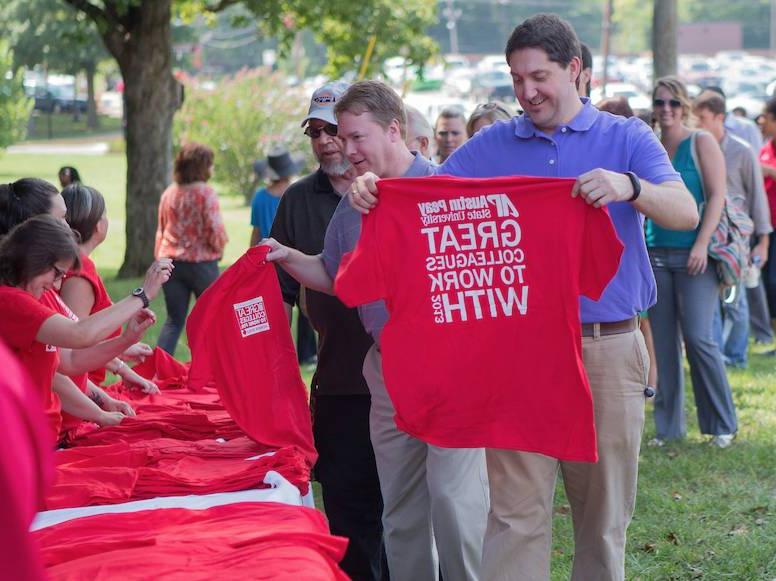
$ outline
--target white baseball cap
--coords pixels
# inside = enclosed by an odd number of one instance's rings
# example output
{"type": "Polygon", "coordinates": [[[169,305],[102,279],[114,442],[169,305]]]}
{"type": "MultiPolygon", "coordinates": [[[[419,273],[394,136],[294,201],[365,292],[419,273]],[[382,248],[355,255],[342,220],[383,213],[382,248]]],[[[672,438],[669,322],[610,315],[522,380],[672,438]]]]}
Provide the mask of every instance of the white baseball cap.
{"type": "Polygon", "coordinates": [[[331,124],[337,125],[334,109],[337,100],[345,93],[349,86],[348,82],[342,81],[335,81],[326,84],[316,90],[313,94],[307,115],[300,125],[303,126],[311,119],[319,119],[331,124]]]}

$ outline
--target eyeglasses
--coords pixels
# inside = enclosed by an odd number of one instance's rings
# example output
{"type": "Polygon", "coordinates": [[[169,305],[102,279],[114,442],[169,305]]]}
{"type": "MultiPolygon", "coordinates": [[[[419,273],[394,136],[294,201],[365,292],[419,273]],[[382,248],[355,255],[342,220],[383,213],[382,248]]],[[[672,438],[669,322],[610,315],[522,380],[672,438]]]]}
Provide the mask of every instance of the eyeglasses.
{"type": "Polygon", "coordinates": [[[667,104],[669,104],[671,108],[678,108],[682,106],[681,100],[676,99],[672,99],[668,100],[657,98],[653,100],[653,106],[656,108],[663,108],[667,104]]]}
{"type": "Polygon", "coordinates": [[[59,268],[55,265],[52,265],[52,269],[54,270],[54,280],[55,282],[61,280],[65,277],[66,273],[66,271],[59,268]]]}
{"type": "Polygon", "coordinates": [[[513,114],[508,111],[503,107],[499,104],[494,102],[490,102],[478,105],[475,109],[473,114],[482,114],[490,112],[495,112],[497,111],[503,114],[508,118],[512,118],[513,114]]]}
{"type": "Polygon", "coordinates": [[[338,133],[338,129],[336,125],[331,124],[327,124],[320,128],[316,128],[308,125],[303,133],[312,139],[316,139],[320,137],[323,132],[332,137],[336,137],[338,133]]]}

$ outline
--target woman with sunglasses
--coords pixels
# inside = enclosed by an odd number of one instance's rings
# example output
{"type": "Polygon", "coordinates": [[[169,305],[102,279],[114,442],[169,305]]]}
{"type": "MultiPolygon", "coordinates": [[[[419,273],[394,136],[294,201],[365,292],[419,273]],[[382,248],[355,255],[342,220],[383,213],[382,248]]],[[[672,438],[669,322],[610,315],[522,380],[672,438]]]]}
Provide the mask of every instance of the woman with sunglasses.
{"type": "MultiPolygon", "coordinates": [[[[48,269],[53,279],[40,295],[39,301],[52,310],[78,324],[66,327],[66,332],[77,334],[65,340],[77,342],[71,357],[80,362],[92,361],[95,369],[105,365],[117,355],[127,350],[126,337],[113,341],[98,343],[143,309],[159,292],[163,283],[168,279],[172,265],[168,263],[154,263],[147,272],[143,286],[99,315],[84,317],[79,321],[61,300],[57,292],[68,269],[53,262],[48,269]],[[106,332],[105,325],[111,325],[106,332]]],[[[12,183],[0,185],[0,240],[15,227],[33,217],[44,215],[51,216],[64,224],[67,209],[63,198],[52,184],[38,178],[24,178],[12,183]]],[[[49,418],[53,431],[58,431],[61,424],[59,401],[62,400],[62,409],[76,417],[103,425],[116,424],[127,414],[133,414],[131,408],[123,402],[112,398],[100,390],[95,395],[95,401],[100,401],[101,407],[85,395],[85,385],[77,385],[63,371],[49,379],[55,392],[49,411],[49,418]]],[[[0,314],[7,312],[17,314],[12,302],[0,303],[0,314]]],[[[85,372],[80,372],[74,376],[82,376],[85,384],[86,378],[85,372]]]]}
{"type": "MultiPolygon", "coordinates": [[[[140,296],[132,296],[93,316],[75,321],[54,291],[67,271],[80,268],[79,251],[75,235],[65,222],[49,214],[33,216],[15,227],[0,242],[0,337],[12,350],[26,369],[38,392],[51,428],[51,444],[58,440],[61,423],[60,396],[52,390],[55,372],[75,377],[98,367],[139,340],[147,328],[155,322],[155,317],[140,296]],[[127,320],[127,327],[119,337],[106,341],[101,341],[127,320]]],[[[124,414],[101,410],[73,385],[71,390],[65,390],[61,396],[71,402],[70,413],[104,424],[117,424],[124,414]]],[[[155,275],[148,286],[156,293],[166,277],[155,275]]]]}
{"type": "Polygon", "coordinates": [[[507,106],[497,102],[489,102],[487,103],[478,105],[469,117],[466,126],[468,137],[470,138],[482,128],[491,125],[499,120],[510,120],[514,115],[507,106]]]}
{"type": "Polygon", "coordinates": [[[163,289],[167,315],[158,340],[158,346],[173,356],[179,337],[184,328],[191,295],[200,296],[219,275],[218,264],[228,240],[221,215],[217,194],[208,183],[213,173],[214,154],[211,148],[197,143],[187,143],[180,148],[174,162],[174,182],[162,194],[158,211],[158,224],[155,243],[155,255],[157,259],[171,259],[176,269],[163,289]]]}
{"type": "Polygon", "coordinates": [[[674,231],[665,229],[648,219],[646,225],[646,239],[657,284],[657,304],[648,312],[654,335],[658,367],[658,387],[654,412],[657,435],[653,445],[661,445],[667,440],[682,438],[687,434],[684,413],[684,379],[680,333],[686,348],[701,433],[713,436],[712,443],[724,448],[731,443],[737,428],[735,410],[721,354],[712,334],[712,321],[719,297],[719,282],[714,265],[708,258],[709,241],[719,223],[724,203],[726,180],[724,158],[716,141],[710,134],[703,132],[694,133],[687,125],[690,109],[690,102],[684,83],[673,77],[664,77],[657,81],[653,94],[654,115],[660,131],[660,138],[674,165],[699,206],[702,221],[695,231],[674,231]]]}

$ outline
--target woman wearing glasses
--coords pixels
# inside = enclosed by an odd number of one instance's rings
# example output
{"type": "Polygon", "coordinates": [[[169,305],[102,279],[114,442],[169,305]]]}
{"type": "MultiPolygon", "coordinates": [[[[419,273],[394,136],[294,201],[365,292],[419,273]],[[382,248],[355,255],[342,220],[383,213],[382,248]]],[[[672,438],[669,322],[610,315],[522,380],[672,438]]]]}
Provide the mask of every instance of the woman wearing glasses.
{"type": "Polygon", "coordinates": [[[67,375],[77,376],[102,366],[134,344],[155,320],[153,314],[145,308],[149,300],[158,294],[171,269],[170,263],[155,263],[148,271],[143,286],[124,299],[98,314],[78,320],[59,298],[57,292],[66,273],[80,266],[75,236],[64,220],[65,203],[55,187],[44,180],[27,178],[0,186],[0,328],[0,340],[5,341],[26,368],[38,390],[50,424],[53,442],[58,439],[61,423],[61,409],[77,417],[103,425],[118,424],[126,413],[133,413],[117,401],[105,396],[102,408],[86,396],[67,375]],[[118,338],[102,341],[127,321],[128,326],[118,338]],[[73,243],[76,248],[75,259],[72,255],[73,243]]]}
{"type": "Polygon", "coordinates": [[[695,231],[674,231],[662,228],[648,219],[646,225],[646,239],[657,284],[657,303],[649,312],[655,343],[658,367],[658,390],[655,402],[655,418],[657,437],[652,443],[661,446],[665,441],[685,437],[686,429],[683,406],[684,392],[681,339],[683,337],[689,364],[701,433],[713,436],[712,443],[724,448],[731,443],[737,428],[735,410],[721,355],[712,335],[712,321],[719,297],[719,283],[714,265],[708,258],[709,241],[719,223],[724,201],[726,182],[724,158],[716,140],[705,132],[694,132],[687,125],[690,109],[690,101],[684,84],[673,76],[658,79],[653,95],[653,108],[662,143],[688,189],[696,199],[701,215],[701,224],[695,231]]]}
{"type": "Polygon", "coordinates": [[[503,104],[496,102],[490,102],[478,105],[471,114],[467,122],[466,128],[469,139],[482,128],[491,125],[499,120],[508,120],[513,117],[513,113],[503,104]]]}

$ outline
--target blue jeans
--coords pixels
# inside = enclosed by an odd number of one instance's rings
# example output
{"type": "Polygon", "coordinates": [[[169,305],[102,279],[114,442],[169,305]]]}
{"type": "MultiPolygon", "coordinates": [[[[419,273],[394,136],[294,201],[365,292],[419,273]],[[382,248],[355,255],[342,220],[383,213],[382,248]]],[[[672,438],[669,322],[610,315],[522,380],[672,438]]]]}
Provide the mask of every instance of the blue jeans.
{"type": "Polygon", "coordinates": [[[682,438],[686,433],[684,410],[684,374],[682,366],[682,337],[685,344],[701,433],[709,435],[733,434],[737,431],[736,411],[721,354],[713,335],[712,326],[719,299],[719,284],[714,263],[710,259],[707,271],[692,277],[687,271],[688,249],[650,248],[649,253],[657,285],[657,302],[648,313],[653,332],[658,370],[658,381],[654,412],[657,436],[662,439],[682,438]]]}
{"type": "Polygon", "coordinates": [[[714,338],[719,347],[726,365],[742,368],[747,366],[747,355],[750,324],[749,317],[749,309],[746,288],[740,284],[736,289],[736,299],[731,303],[721,302],[714,314],[714,338]]]}
{"type": "Polygon", "coordinates": [[[217,261],[195,262],[187,262],[174,260],[173,263],[175,267],[169,280],[163,285],[163,290],[167,314],[167,318],[161,330],[158,341],[157,346],[173,356],[179,337],[185,326],[192,293],[198,298],[219,275],[217,261]]]}

